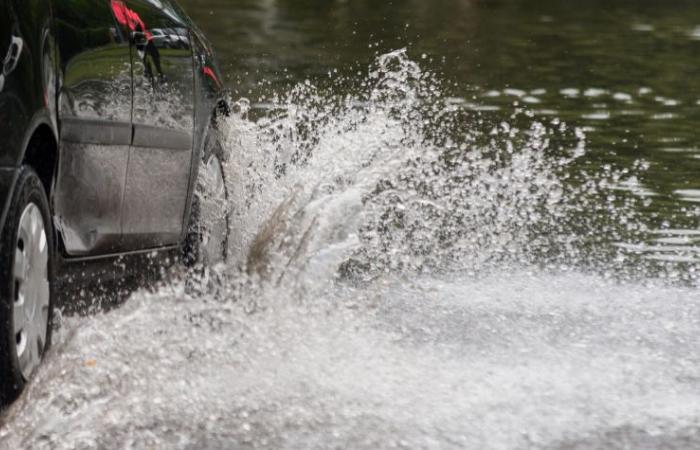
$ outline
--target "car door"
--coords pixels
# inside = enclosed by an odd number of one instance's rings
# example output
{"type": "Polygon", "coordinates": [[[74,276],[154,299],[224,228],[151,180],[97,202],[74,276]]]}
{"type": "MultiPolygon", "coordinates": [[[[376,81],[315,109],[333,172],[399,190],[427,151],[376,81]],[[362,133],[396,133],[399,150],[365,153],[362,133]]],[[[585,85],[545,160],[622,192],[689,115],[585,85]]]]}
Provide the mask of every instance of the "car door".
{"type": "Polygon", "coordinates": [[[54,0],[54,22],[59,51],[60,76],[58,90],[58,103],[61,152],[54,201],[56,226],[61,235],[67,254],[85,256],[115,252],[121,250],[121,214],[132,132],[132,93],[131,54],[127,30],[117,22],[109,0],[54,0]]]}
{"type": "Polygon", "coordinates": [[[194,64],[191,46],[188,39],[174,40],[170,37],[173,29],[188,35],[188,23],[167,2],[158,0],[125,0],[125,14],[131,34],[131,48],[134,82],[134,99],[133,112],[134,134],[130,153],[124,204],[123,224],[124,244],[128,249],[142,249],[177,244],[182,236],[193,154],[194,106],[193,98],[194,64]]]}

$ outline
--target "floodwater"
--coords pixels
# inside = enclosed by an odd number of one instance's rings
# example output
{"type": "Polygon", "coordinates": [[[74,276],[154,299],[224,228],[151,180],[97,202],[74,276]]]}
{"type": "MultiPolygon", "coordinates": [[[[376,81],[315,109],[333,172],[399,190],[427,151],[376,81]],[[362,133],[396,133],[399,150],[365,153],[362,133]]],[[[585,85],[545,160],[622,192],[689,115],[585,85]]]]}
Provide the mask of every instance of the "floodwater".
{"type": "Polygon", "coordinates": [[[233,231],[229,262],[198,278],[172,269],[160,287],[135,293],[120,308],[88,317],[62,316],[53,348],[35,382],[2,419],[1,448],[443,448],[544,449],[689,448],[700,447],[700,294],[697,289],[700,258],[700,135],[695,131],[700,109],[697,58],[700,54],[700,8],[690,2],[598,1],[370,1],[194,0],[182,3],[212,39],[231,87],[235,114],[223,124],[231,157],[226,163],[233,231]]]}

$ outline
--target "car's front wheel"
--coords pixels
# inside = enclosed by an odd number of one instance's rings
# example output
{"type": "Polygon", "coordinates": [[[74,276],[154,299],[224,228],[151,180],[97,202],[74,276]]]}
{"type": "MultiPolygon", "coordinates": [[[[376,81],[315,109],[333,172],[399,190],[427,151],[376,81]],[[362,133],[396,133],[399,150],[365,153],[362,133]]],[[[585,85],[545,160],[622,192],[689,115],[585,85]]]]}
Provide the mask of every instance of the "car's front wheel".
{"type": "Polygon", "coordinates": [[[195,190],[189,228],[184,247],[184,261],[187,266],[213,266],[226,261],[229,233],[229,206],[228,195],[222,163],[217,155],[212,153],[201,165],[195,190]]]}
{"type": "Polygon", "coordinates": [[[24,166],[20,171],[4,228],[0,237],[0,403],[12,402],[20,393],[39,365],[50,344],[53,291],[51,284],[53,277],[53,237],[47,198],[41,182],[34,170],[24,166]]]}

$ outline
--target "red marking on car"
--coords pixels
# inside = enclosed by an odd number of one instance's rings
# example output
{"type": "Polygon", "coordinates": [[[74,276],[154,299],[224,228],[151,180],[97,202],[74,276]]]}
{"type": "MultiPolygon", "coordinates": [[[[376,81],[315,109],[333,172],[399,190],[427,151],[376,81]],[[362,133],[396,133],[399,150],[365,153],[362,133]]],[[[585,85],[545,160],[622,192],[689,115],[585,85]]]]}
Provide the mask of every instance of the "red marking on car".
{"type": "Polygon", "coordinates": [[[149,31],[144,22],[140,17],[140,15],[126,6],[124,2],[120,0],[111,0],[111,6],[116,19],[121,26],[126,26],[131,31],[137,31],[138,26],[146,37],[149,42],[153,39],[153,34],[149,31]]]}
{"type": "Polygon", "coordinates": [[[212,79],[220,88],[221,84],[221,83],[218,78],[214,72],[210,67],[206,66],[204,66],[202,70],[204,74],[205,75],[212,79]]]}

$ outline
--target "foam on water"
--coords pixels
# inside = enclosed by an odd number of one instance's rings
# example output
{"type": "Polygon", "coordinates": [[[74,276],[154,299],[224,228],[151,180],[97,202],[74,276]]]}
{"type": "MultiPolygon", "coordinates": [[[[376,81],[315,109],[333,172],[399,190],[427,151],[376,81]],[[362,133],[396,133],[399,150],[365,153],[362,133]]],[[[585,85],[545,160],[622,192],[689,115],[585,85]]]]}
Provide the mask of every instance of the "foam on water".
{"type": "Polygon", "coordinates": [[[486,126],[465,107],[443,96],[439,79],[399,52],[379,56],[363,80],[337,80],[323,88],[310,81],[270,101],[264,116],[250,120],[250,102],[239,100],[236,114],[223,125],[232,154],[226,169],[233,210],[231,260],[199,281],[174,281],[153,292],[139,292],[118,310],[88,318],[66,318],[47,361],[23,397],[5,414],[0,443],[4,447],[360,448],[387,447],[430,448],[607,448],[624,443],[636,447],[698,443],[700,366],[697,355],[700,302],[691,265],[675,269],[676,276],[643,263],[612,242],[633,241],[646,231],[633,197],[616,197],[615,189],[636,174],[610,167],[596,171],[585,164],[585,133],[553,119],[544,123],[525,111],[516,111],[510,121],[486,126]],[[341,84],[348,95],[332,95],[341,84]]]}

